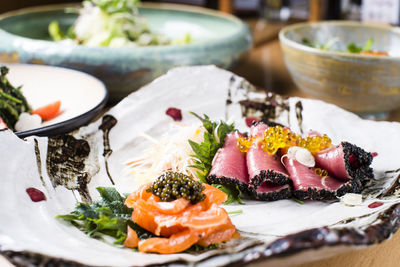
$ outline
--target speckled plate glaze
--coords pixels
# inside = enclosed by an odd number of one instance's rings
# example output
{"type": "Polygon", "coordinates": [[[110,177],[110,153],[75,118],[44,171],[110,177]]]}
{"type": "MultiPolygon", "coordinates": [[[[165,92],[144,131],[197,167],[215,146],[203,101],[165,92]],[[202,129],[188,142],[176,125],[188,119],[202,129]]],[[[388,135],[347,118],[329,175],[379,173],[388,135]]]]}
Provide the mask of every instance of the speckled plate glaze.
{"type": "Polygon", "coordinates": [[[21,265],[64,266],[157,266],[162,265],[185,266],[237,266],[262,261],[267,266],[284,266],[330,256],[336,253],[378,243],[390,237],[400,227],[399,166],[397,153],[400,149],[398,138],[400,131],[400,123],[379,122],[364,120],[333,105],[314,100],[298,98],[284,98],[274,94],[255,91],[254,87],[243,79],[231,73],[212,66],[177,68],[127,97],[97,121],[70,134],[56,137],[32,137],[22,140],[9,131],[0,131],[0,151],[8,151],[7,158],[1,153],[0,167],[2,171],[0,193],[0,250],[8,259],[21,265]],[[335,143],[347,141],[379,154],[373,161],[375,181],[363,191],[364,200],[361,205],[352,207],[343,205],[340,201],[309,201],[302,205],[290,199],[272,202],[246,201],[246,205],[231,205],[224,207],[229,211],[241,209],[244,213],[232,215],[231,219],[243,237],[224,244],[218,249],[196,254],[183,253],[168,255],[144,254],[121,248],[93,239],[71,226],[55,219],[54,215],[69,213],[77,201],[90,201],[98,198],[95,186],[114,186],[121,192],[131,192],[138,184],[124,168],[124,161],[142,152],[149,142],[141,133],[157,138],[167,131],[172,119],[164,113],[168,107],[180,108],[183,112],[183,123],[199,123],[189,112],[206,113],[213,119],[234,118],[237,128],[246,131],[244,116],[262,116],[266,121],[282,123],[299,133],[312,129],[329,135],[335,143]],[[27,187],[34,187],[44,192],[48,200],[34,203],[25,192],[27,187]],[[374,208],[367,207],[375,201],[383,202],[381,206],[374,208]],[[68,151],[60,156],[59,151],[68,151]],[[250,105],[255,101],[260,105],[250,105]]]}
{"type": "Polygon", "coordinates": [[[150,82],[170,69],[177,66],[203,65],[212,64],[217,65],[222,68],[229,68],[242,57],[246,55],[252,44],[252,40],[250,31],[246,24],[234,16],[208,9],[184,5],[153,3],[144,3],[140,9],[140,14],[147,19],[152,30],[172,38],[181,38],[188,32],[194,40],[193,44],[118,48],[99,47],[95,48],[79,45],[51,42],[47,30],[50,21],[57,20],[62,28],[67,28],[74,23],[77,14],[67,12],[66,8],[74,5],[42,6],[24,9],[0,15],[0,61],[10,62],[44,64],[64,67],[83,71],[92,75],[103,81],[109,90],[111,101],[120,100],[131,92],[150,82]]]}
{"type": "Polygon", "coordinates": [[[58,67],[23,64],[7,64],[9,71],[8,77],[11,83],[16,86],[22,86],[22,90],[29,103],[33,109],[40,107],[58,100],[61,100],[61,107],[60,114],[56,117],[48,121],[44,121],[40,127],[26,131],[16,132],[16,135],[22,138],[30,135],[45,136],[55,135],[65,133],[76,129],[92,120],[102,109],[106,104],[108,93],[103,83],[99,80],[85,73],[58,67]]]}

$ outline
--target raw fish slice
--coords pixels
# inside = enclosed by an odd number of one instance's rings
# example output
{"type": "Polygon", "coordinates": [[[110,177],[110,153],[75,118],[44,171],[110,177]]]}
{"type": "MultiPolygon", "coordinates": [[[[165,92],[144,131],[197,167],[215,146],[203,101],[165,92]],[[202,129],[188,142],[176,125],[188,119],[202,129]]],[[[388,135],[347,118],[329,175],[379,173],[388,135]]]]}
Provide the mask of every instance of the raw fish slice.
{"type": "Polygon", "coordinates": [[[292,194],[292,190],[289,184],[283,185],[276,185],[264,182],[254,191],[254,197],[259,200],[272,201],[291,198],[292,194]]]}
{"type": "Polygon", "coordinates": [[[140,252],[156,252],[162,254],[166,254],[177,253],[185,250],[189,248],[201,238],[197,235],[193,234],[191,230],[187,228],[187,230],[182,231],[172,235],[168,238],[158,237],[151,238],[144,240],[140,241],[138,248],[140,252]]]}
{"type": "Polygon", "coordinates": [[[290,181],[287,173],[280,161],[278,155],[270,155],[260,147],[262,145],[259,141],[255,141],[253,145],[249,149],[246,156],[247,166],[251,183],[256,187],[260,185],[261,183],[266,182],[272,183],[277,185],[281,185],[286,184],[290,181]]]}
{"type": "Polygon", "coordinates": [[[333,199],[346,193],[357,193],[361,191],[361,185],[357,179],[346,182],[346,181],[336,179],[330,176],[322,177],[316,174],[315,173],[315,168],[311,168],[303,165],[296,160],[285,157],[284,162],[293,184],[294,191],[293,195],[302,200],[307,199],[316,200],[333,199]]]}
{"type": "Polygon", "coordinates": [[[213,232],[207,236],[203,238],[198,241],[198,244],[204,247],[206,247],[213,244],[219,244],[223,242],[229,241],[234,235],[236,233],[236,229],[229,218],[228,217],[227,222],[227,223],[219,227],[213,232]]]}
{"type": "Polygon", "coordinates": [[[250,136],[255,138],[253,145],[249,149],[246,156],[247,165],[251,184],[257,187],[263,182],[267,182],[279,185],[287,184],[289,182],[289,178],[287,173],[280,161],[280,157],[277,155],[269,155],[266,151],[262,149],[260,140],[262,139],[265,131],[268,127],[267,125],[262,123],[257,124],[252,126],[250,130],[250,136]]]}
{"type": "Polygon", "coordinates": [[[371,153],[369,153],[358,147],[347,142],[342,142],[340,145],[331,147],[316,154],[315,155],[316,166],[328,171],[329,175],[333,176],[338,179],[345,180],[358,179],[361,181],[365,181],[370,180],[373,176],[373,171],[370,167],[373,158],[371,153]]]}
{"type": "Polygon", "coordinates": [[[238,137],[243,135],[237,132],[233,132],[228,134],[225,140],[224,146],[218,150],[214,158],[212,163],[212,167],[207,180],[210,184],[220,184],[238,186],[242,192],[249,192],[249,179],[247,167],[246,162],[246,154],[241,152],[237,146],[237,141],[238,137]]]}

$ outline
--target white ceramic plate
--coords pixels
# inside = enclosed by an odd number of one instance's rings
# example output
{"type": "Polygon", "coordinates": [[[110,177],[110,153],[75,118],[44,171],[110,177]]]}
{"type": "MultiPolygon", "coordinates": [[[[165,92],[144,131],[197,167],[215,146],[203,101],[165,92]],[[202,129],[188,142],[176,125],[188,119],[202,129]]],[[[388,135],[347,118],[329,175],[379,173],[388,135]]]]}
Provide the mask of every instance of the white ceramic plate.
{"type": "Polygon", "coordinates": [[[101,81],[90,75],[77,71],[64,68],[49,66],[21,64],[5,64],[9,69],[8,79],[15,87],[22,86],[22,90],[30,105],[34,109],[59,100],[61,101],[61,113],[54,119],[43,122],[41,127],[27,131],[19,132],[15,133],[20,137],[25,137],[31,135],[48,136],[68,132],[87,123],[97,115],[105,105],[108,96],[107,89],[101,81]]]}

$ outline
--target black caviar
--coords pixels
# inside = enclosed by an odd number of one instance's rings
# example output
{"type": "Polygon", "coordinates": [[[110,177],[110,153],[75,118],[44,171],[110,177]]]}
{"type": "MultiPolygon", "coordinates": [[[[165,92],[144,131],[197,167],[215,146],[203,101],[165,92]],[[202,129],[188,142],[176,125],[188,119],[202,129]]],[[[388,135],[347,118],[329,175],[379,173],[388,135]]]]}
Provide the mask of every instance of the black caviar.
{"type": "Polygon", "coordinates": [[[159,197],[161,201],[171,201],[182,197],[190,201],[194,204],[204,200],[206,196],[202,192],[205,188],[200,181],[196,181],[189,176],[181,173],[169,171],[165,173],[158,177],[146,191],[150,192],[159,197]]]}

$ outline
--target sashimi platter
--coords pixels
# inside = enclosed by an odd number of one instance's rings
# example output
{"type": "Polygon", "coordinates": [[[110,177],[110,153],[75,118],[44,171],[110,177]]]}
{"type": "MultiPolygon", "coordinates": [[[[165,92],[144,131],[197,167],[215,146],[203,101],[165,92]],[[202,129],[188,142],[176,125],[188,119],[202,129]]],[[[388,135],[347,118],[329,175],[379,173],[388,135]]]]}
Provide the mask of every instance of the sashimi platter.
{"type": "Polygon", "coordinates": [[[285,97],[269,92],[261,91],[239,76],[213,66],[176,68],[125,98],[96,121],[68,134],[49,137],[28,137],[20,140],[11,130],[0,131],[1,170],[0,203],[0,254],[17,265],[110,266],[211,266],[242,265],[262,262],[267,266],[297,264],[330,256],[338,253],[379,243],[389,238],[400,227],[400,163],[398,159],[400,124],[365,120],[336,106],[321,101],[294,97],[285,97]]]}

